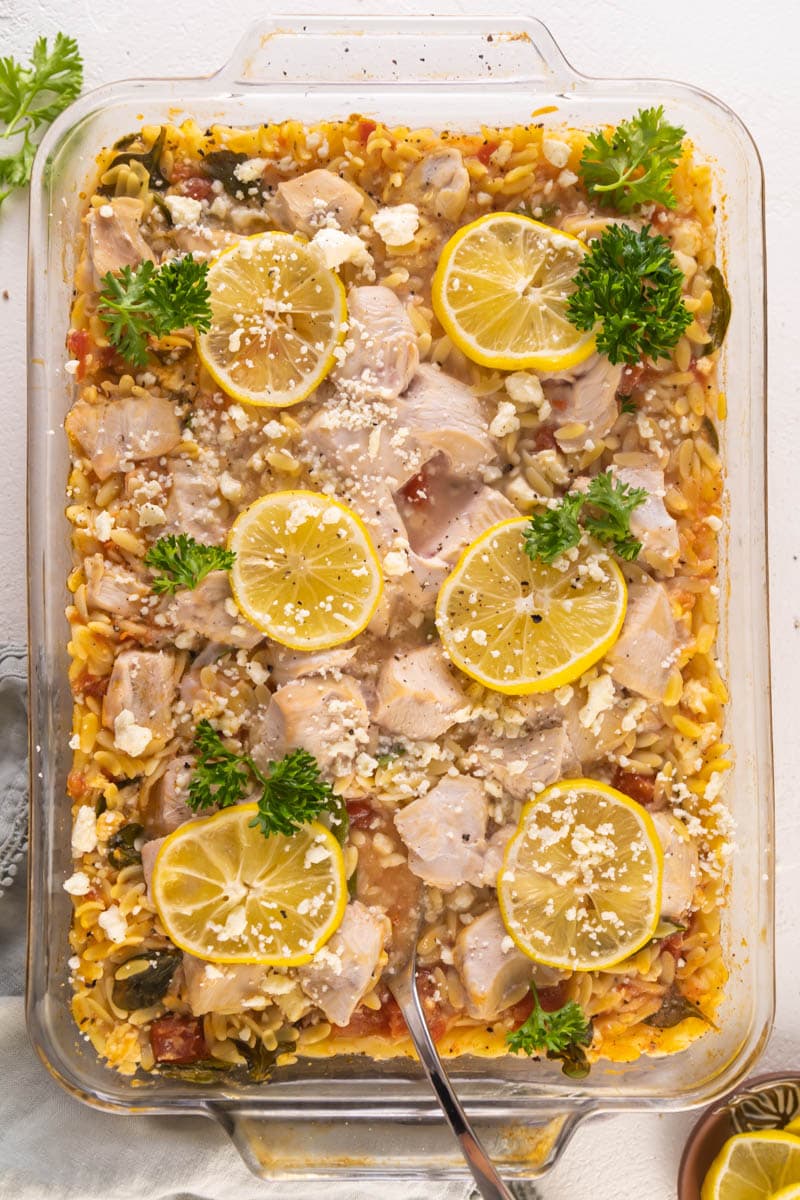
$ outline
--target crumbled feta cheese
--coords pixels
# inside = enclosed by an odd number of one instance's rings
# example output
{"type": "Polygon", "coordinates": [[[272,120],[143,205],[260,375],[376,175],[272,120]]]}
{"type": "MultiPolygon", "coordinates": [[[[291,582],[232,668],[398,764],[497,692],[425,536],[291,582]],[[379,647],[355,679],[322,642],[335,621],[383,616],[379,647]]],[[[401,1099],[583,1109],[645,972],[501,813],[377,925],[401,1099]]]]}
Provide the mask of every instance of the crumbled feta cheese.
{"type": "Polygon", "coordinates": [[[372,222],[373,227],[387,247],[405,246],[411,241],[419,226],[419,211],[415,204],[408,203],[379,209],[373,217],[372,222]]]}
{"type": "Polygon", "coordinates": [[[409,569],[409,565],[407,553],[404,549],[396,549],[387,553],[383,561],[383,565],[385,574],[394,578],[401,577],[408,573],[409,569]]]}
{"type": "Polygon", "coordinates": [[[256,661],[250,661],[245,663],[245,672],[254,684],[259,685],[265,683],[268,677],[269,673],[266,668],[256,661]]]}
{"type": "Polygon", "coordinates": [[[521,424],[514,405],[509,401],[501,401],[498,405],[497,412],[489,427],[490,434],[495,437],[502,437],[519,429],[521,424]]]}
{"type": "Polygon", "coordinates": [[[115,719],[114,726],[114,741],[117,748],[134,758],[142,754],[152,738],[151,730],[147,726],[138,725],[134,720],[133,713],[128,709],[122,709],[115,719]]]}
{"type": "Polygon", "coordinates": [[[174,225],[179,228],[195,225],[199,219],[202,211],[202,202],[187,196],[177,195],[169,195],[164,198],[164,202],[170,214],[174,225]]]}
{"type": "Polygon", "coordinates": [[[575,690],[569,685],[564,685],[554,691],[554,698],[561,707],[566,706],[572,698],[575,690]]]}
{"type": "Polygon", "coordinates": [[[98,539],[103,542],[108,542],[115,523],[114,517],[104,510],[99,513],[95,519],[95,533],[98,539]]]}
{"type": "Polygon", "coordinates": [[[84,871],[78,871],[69,877],[63,884],[63,889],[71,895],[81,896],[85,895],[89,892],[91,885],[89,878],[84,871]]]}
{"type": "Polygon", "coordinates": [[[78,750],[80,747],[80,738],[79,734],[75,733],[69,738],[69,748],[73,750],[78,750]]]}
{"type": "Polygon", "coordinates": [[[559,185],[566,188],[572,186],[578,182],[578,176],[573,172],[569,170],[562,170],[558,178],[559,185]]]}
{"type": "Polygon", "coordinates": [[[77,813],[74,821],[71,838],[71,847],[73,856],[77,857],[85,853],[90,853],[96,849],[97,845],[96,815],[93,806],[87,805],[80,808],[77,813]]]}
{"type": "Polygon", "coordinates": [[[549,137],[544,137],[542,145],[542,149],[544,157],[550,164],[560,169],[565,168],[568,162],[570,155],[570,146],[562,140],[549,137]]]}
{"type": "Polygon", "coordinates": [[[112,204],[102,204],[99,209],[99,214],[102,218],[109,219],[114,216],[114,210],[112,204]]]}
{"type": "Polygon", "coordinates": [[[250,183],[260,179],[267,164],[267,160],[260,158],[254,158],[238,164],[234,167],[234,174],[242,183],[250,183]]]}
{"type": "Polygon", "coordinates": [[[326,227],[319,230],[312,239],[311,246],[324,266],[330,269],[335,269],[348,262],[360,267],[372,267],[372,257],[359,237],[336,229],[326,227]]]}
{"type": "Polygon", "coordinates": [[[578,715],[581,725],[587,728],[593,728],[601,715],[612,707],[614,701],[615,689],[613,680],[609,674],[602,674],[589,682],[587,693],[587,702],[579,711],[578,715]]]}
{"type": "Polygon", "coordinates": [[[149,527],[166,524],[166,515],[164,510],[161,506],[151,502],[147,501],[142,503],[139,509],[139,523],[140,527],[149,527]]]}
{"type": "Polygon", "coordinates": [[[127,925],[118,905],[113,904],[98,917],[98,923],[112,942],[117,943],[124,941],[127,935],[127,925]]]}
{"type": "Polygon", "coordinates": [[[64,368],[67,374],[72,375],[76,374],[80,365],[79,360],[75,359],[70,359],[65,364],[64,368]]]}
{"type": "Polygon", "coordinates": [[[223,471],[219,478],[219,489],[223,497],[235,503],[241,500],[243,490],[241,482],[227,472],[223,471]]]}
{"type": "Polygon", "coordinates": [[[515,404],[526,409],[537,409],[540,416],[544,421],[551,413],[551,407],[544,394],[540,380],[536,375],[525,371],[518,371],[507,376],[505,380],[505,389],[515,404]]]}

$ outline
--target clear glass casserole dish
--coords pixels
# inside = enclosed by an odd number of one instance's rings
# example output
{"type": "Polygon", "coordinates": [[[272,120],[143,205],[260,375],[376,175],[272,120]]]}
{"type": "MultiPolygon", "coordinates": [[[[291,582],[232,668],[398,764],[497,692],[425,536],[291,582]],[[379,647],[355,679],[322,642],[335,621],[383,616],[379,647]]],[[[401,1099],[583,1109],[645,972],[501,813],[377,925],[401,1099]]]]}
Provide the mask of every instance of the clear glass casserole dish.
{"type": "Polygon", "coordinates": [[[626,1109],[679,1109],[707,1103],[732,1088],[754,1064],[770,1028],[773,1008],[772,879],[772,780],[766,572],[764,259],[762,174],[757,152],[744,126],[726,106],[696,89],[674,83],[585,79],[569,67],[542,24],[522,18],[294,18],[259,23],[244,37],[229,65],[210,79],[133,81],[111,85],[81,98],[51,127],[38,154],[32,186],[29,279],[29,546],[31,793],[28,1020],[31,1037],[45,1065],[69,1092],[94,1106],[125,1113],[205,1114],[221,1122],[254,1172],[269,1178],[444,1177],[463,1174],[463,1165],[416,1065],[405,1060],[377,1063],[357,1057],[302,1061],[278,1071],[269,1085],[200,1087],[164,1078],[130,1081],[106,1069],[80,1037],[67,1005],[69,898],[60,885],[68,871],[70,807],[65,792],[71,714],[64,615],[70,554],[63,498],[69,462],[60,428],[71,399],[63,364],[82,189],[97,151],[143,123],[189,118],[252,126],[264,118],[335,119],[357,112],[399,123],[470,128],[530,122],[533,111],[549,110],[545,120],[588,128],[627,117],[638,107],[662,103],[714,165],[724,263],[734,307],[722,365],[729,414],[723,428],[728,525],[722,548],[722,582],[726,601],[719,653],[731,692],[726,733],[736,753],[726,792],[738,827],[724,935],[730,978],[719,1025],[681,1054],[624,1065],[599,1063],[585,1082],[568,1082],[553,1064],[504,1059],[452,1061],[451,1072],[495,1159],[510,1179],[534,1177],[550,1166],[583,1116],[626,1109]]]}

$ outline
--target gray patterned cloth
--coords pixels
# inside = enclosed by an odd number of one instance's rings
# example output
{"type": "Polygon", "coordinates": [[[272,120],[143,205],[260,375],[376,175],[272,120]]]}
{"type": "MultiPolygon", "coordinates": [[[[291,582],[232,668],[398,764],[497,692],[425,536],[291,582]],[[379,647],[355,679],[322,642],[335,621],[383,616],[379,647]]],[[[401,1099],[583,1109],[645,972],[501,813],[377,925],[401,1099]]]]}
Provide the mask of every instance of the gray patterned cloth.
{"type": "MultiPolygon", "coordinates": [[[[25,865],[27,789],[26,670],[24,650],[0,647],[0,859],[0,1160],[0,1200],[174,1200],[371,1200],[379,1192],[383,1200],[465,1200],[475,1194],[467,1183],[436,1184],[431,1182],[282,1184],[262,1182],[251,1176],[223,1131],[204,1118],[125,1117],[92,1110],[70,1097],[44,1070],[26,1036],[23,1006],[26,908],[25,865]]],[[[535,1196],[532,1189],[514,1190],[521,1199],[535,1196]]]]}

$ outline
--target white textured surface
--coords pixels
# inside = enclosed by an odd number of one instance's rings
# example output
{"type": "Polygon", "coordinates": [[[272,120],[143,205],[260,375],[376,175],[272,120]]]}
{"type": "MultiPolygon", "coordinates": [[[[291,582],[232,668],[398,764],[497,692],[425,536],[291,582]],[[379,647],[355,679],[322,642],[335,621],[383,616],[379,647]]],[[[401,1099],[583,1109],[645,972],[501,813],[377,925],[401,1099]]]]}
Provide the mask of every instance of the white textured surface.
{"type": "MultiPolygon", "coordinates": [[[[800,1051],[797,999],[800,988],[792,875],[800,861],[800,830],[794,785],[800,770],[794,691],[800,657],[800,574],[797,532],[797,447],[800,443],[800,391],[796,349],[798,257],[797,223],[793,210],[800,192],[796,131],[800,86],[796,58],[797,14],[792,0],[775,0],[763,9],[742,0],[680,0],[643,6],[639,0],[570,0],[570,4],[529,5],[548,25],[570,61],[586,74],[675,78],[699,85],[728,102],[751,128],[764,158],[768,192],[770,336],[770,468],[771,566],[778,816],[779,1005],[776,1028],[764,1065],[797,1067],[800,1051]]],[[[132,4],[96,4],[87,0],[0,0],[0,52],[26,56],[35,35],[63,30],[78,37],[87,65],[88,86],[126,76],[204,74],[220,66],[249,21],[265,14],[264,0],[240,0],[232,9],[204,0],[138,0],[132,4]]],[[[7,203],[0,217],[0,417],[5,467],[0,480],[0,638],[20,640],[24,637],[24,359],[26,202],[21,196],[7,203]]],[[[676,1161],[693,1116],[630,1116],[590,1124],[579,1130],[560,1164],[540,1186],[544,1200],[667,1200],[674,1196],[676,1161]]],[[[276,5],[277,10],[333,11],[335,5],[311,1],[276,5]]],[[[446,4],[418,5],[396,3],[382,9],[448,12],[446,4]]],[[[263,1194],[242,1172],[243,1195],[263,1194]]],[[[223,1137],[209,1127],[208,1138],[223,1137]]],[[[355,0],[344,8],[360,10],[355,0]]]]}

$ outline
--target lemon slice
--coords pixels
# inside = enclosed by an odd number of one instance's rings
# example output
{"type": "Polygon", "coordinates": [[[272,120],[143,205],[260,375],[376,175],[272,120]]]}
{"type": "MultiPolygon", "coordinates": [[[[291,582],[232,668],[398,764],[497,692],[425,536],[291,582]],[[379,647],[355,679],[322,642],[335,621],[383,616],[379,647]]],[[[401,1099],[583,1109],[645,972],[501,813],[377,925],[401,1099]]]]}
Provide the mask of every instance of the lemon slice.
{"type": "Polygon", "coordinates": [[[351,640],[365,628],[378,606],[383,584],[381,568],[371,539],[361,519],[349,508],[326,495],[309,491],[294,490],[269,494],[256,501],[237,518],[228,536],[228,548],[237,554],[230,576],[234,600],[245,617],[277,642],[297,650],[318,650],[351,640]]]}
{"type": "Polygon", "coordinates": [[[278,833],[266,837],[252,824],[258,805],[251,803],[227,808],[207,818],[187,822],[168,836],[157,854],[150,891],[167,935],[181,949],[207,961],[225,963],[259,963],[289,966],[307,964],[341,924],[347,901],[347,886],[342,852],[334,836],[322,825],[312,821],[290,837],[278,833]]]}
{"type": "Polygon", "coordinates": [[[267,232],[239,240],[212,263],[208,275],[212,321],[210,329],[198,338],[197,347],[201,360],[218,385],[230,396],[247,404],[272,407],[292,406],[307,397],[322,381],[334,365],[334,349],[344,339],[346,312],[345,291],[336,273],[324,267],[305,241],[289,233],[267,232]]]}
{"type": "Polygon", "coordinates": [[[509,843],[497,882],[498,898],[505,927],[520,949],[535,961],[565,970],[584,971],[611,967],[629,957],[652,938],[659,920],[663,866],[663,855],[653,819],[641,805],[605,784],[587,779],[561,781],[547,789],[523,811],[518,829],[509,843]]]}
{"type": "Polygon", "coordinates": [[[621,571],[610,557],[593,545],[584,548],[566,571],[529,558],[524,549],[523,535],[528,518],[513,518],[491,527],[466,549],[439,592],[436,621],[440,637],[452,661],[466,674],[493,690],[515,695],[553,690],[577,678],[606,653],[619,635],[626,609],[627,590],[621,571]]]}
{"type": "Polygon", "coordinates": [[[770,1195],[769,1200],[800,1200],[800,1182],[791,1184],[770,1195]]]}
{"type": "Polygon", "coordinates": [[[701,1191],[701,1200],[765,1200],[774,1192],[800,1182],[800,1139],[791,1134],[774,1130],[766,1130],[735,1135],[725,1143],[705,1177],[701,1191]]]}
{"type": "Polygon", "coordinates": [[[788,1122],[782,1131],[784,1132],[800,1136],[800,1114],[788,1122]]]}
{"type": "Polygon", "coordinates": [[[578,331],[565,314],[574,286],[574,277],[588,248],[579,239],[520,214],[504,212],[488,214],[459,230],[444,247],[434,278],[432,296],[435,313],[452,340],[470,359],[489,367],[510,370],[530,368],[555,371],[574,366],[589,357],[595,350],[595,334],[578,331]]]}

